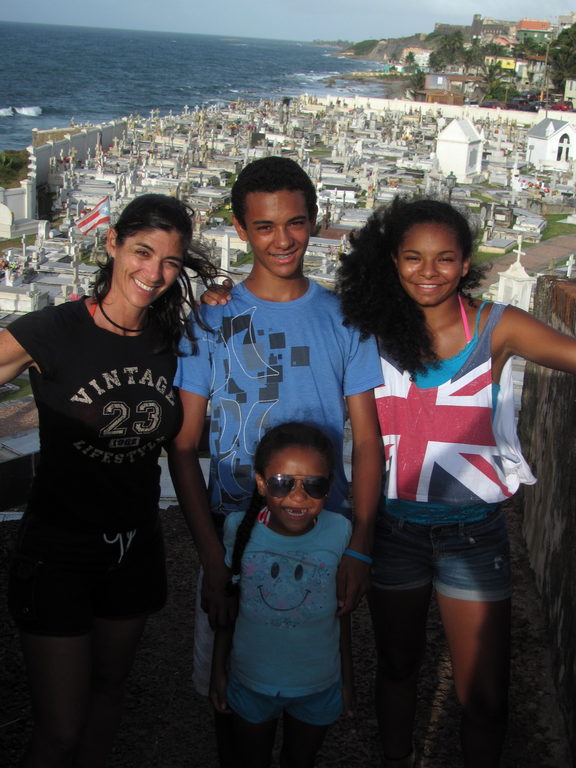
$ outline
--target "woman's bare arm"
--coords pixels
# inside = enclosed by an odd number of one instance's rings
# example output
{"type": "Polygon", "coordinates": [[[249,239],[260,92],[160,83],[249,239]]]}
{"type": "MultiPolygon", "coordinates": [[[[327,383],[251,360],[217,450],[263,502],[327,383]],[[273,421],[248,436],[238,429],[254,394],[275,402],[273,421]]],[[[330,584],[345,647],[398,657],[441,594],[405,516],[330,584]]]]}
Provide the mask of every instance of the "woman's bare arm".
{"type": "Polygon", "coordinates": [[[0,332],[0,385],[10,381],[31,366],[37,367],[28,353],[8,330],[4,330],[0,332]]]}
{"type": "Polygon", "coordinates": [[[514,355],[547,367],[576,374],[576,338],[562,333],[541,322],[528,313],[511,306],[507,307],[493,333],[492,346],[494,380],[498,383],[501,371],[508,358],[514,355]]]}

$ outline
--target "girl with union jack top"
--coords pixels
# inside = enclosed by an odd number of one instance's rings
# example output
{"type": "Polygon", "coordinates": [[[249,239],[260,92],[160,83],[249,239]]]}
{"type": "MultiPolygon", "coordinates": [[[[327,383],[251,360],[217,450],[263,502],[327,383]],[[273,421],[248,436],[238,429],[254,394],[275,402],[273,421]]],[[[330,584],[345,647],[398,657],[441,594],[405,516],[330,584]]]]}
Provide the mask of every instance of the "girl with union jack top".
{"type": "Polygon", "coordinates": [[[413,735],[418,673],[426,642],[426,621],[431,595],[435,591],[452,659],[455,688],[462,710],[461,735],[464,763],[468,768],[498,766],[506,729],[510,647],[510,555],[502,502],[511,497],[521,484],[536,482],[521,452],[515,431],[510,362],[514,354],[548,367],[576,373],[576,340],[552,329],[516,307],[474,300],[469,291],[477,286],[482,273],[471,264],[475,239],[465,215],[447,203],[429,199],[409,200],[397,197],[388,208],[378,209],[359,233],[352,236],[352,252],[342,257],[338,285],[345,321],[378,338],[385,384],[375,391],[386,459],[387,479],[375,531],[374,559],[369,600],[378,653],[376,704],[385,766],[413,766],[413,735]]]}

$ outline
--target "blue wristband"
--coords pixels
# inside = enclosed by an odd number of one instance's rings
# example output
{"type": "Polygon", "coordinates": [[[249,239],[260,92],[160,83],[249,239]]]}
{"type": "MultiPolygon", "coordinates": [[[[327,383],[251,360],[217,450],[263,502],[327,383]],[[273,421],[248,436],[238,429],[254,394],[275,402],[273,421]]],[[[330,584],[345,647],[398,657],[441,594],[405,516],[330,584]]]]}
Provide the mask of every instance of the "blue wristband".
{"type": "Polygon", "coordinates": [[[351,556],[368,564],[372,564],[373,560],[372,557],[366,555],[355,551],[350,549],[345,549],[343,553],[345,555],[351,556]]]}

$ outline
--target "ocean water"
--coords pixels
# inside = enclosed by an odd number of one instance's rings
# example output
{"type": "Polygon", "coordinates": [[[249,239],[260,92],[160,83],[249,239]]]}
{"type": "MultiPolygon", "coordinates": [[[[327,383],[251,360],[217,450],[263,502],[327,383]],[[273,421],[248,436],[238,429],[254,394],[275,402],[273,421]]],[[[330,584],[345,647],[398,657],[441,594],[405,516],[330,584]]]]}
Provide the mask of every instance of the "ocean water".
{"type": "Polygon", "coordinates": [[[255,100],[291,97],[304,93],[319,95],[334,93],[385,96],[385,87],[338,81],[338,75],[378,67],[367,62],[358,62],[335,56],[332,48],[287,41],[27,24],[0,22],[1,57],[0,102],[0,150],[20,148],[30,145],[32,128],[44,129],[69,125],[72,118],[79,123],[96,123],[134,114],[146,116],[152,109],[159,109],[162,114],[181,112],[184,106],[234,101],[240,98],[255,100]]]}

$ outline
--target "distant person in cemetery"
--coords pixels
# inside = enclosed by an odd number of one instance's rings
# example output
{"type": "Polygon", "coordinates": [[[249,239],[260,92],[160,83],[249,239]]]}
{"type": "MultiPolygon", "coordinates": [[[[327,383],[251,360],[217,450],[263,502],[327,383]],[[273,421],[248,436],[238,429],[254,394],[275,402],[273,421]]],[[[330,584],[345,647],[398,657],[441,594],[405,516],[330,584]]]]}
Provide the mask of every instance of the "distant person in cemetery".
{"type": "Polygon", "coordinates": [[[470,294],[480,275],[472,263],[473,236],[466,217],[447,203],[433,200],[409,200],[398,197],[388,207],[377,210],[361,231],[352,237],[352,251],[342,258],[338,287],[345,320],[366,335],[375,334],[380,346],[384,385],[375,391],[386,458],[386,484],[376,524],[372,585],[369,600],[378,653],[376,706],[386,766],[410,766],[414,764],[413,735],[418,673],[426,642],[426,621],[431,595],[435,591],[451,654],[455,687],[462,708],[461,737],[465,767],[478,768],[498,767],[506,729],[510,647],[510,604],[511,584],[509,546],[501,503],[512,496],[521,483],[536,482],[521,454],[514,424],[510,359],[514,354],[548,367],[576,373],[576,340],[553,330],[517,308],[475,300],[470,294]]]}
{"type": "Polygon", "coordinates": [[[158,458],[162,447],[180,428],[180,406],[172,385],[181,333],[197,333],[187,316],[194,303],[184,266],[192,269],[208,286],[216,269],[193,244],[191,212],[180,200],[150,193],[133,200],[125,209],[106,237],[107,262],[99,270],[91,296],[24,315],[0,333],[0,381],[7,382],[28,368],[39,415],[40,459],[10,570],[9,609],[19,629],[30,683],[34,724],[31,740],[23,758],[22,766],[104,766],[121,716],[124,688],[148,614],[162,608],[167,594],[162,534],[158,516],[160,477],[158,458]]]}
{"type": "MultiPolygon", "coordinates": [[[[337,577],[340,612],[351,611],[367,588],[373,522],[380,490],[382,459],[373,390],[382,380],[375,340],[361,342],[357,330],[344,327],[336,295],[304,277],[303,260],[317,215],[316,190],[309,176],[291,159],[270,156],[248,164],[239,175],[232,189],[233,223],[241,239],[249,243],[254,259],[250,275],[226,296],[208,298],[214,306],[202,306],[201,317],[209,329],[198,337],[198,356],[181,356],[175,381],[183,407],[183,427],[170,448],[171,469],[180,504],[196,543],[203,568],[202,607],[195,616],[194,682],[198,690],[207,694],[212,653],[212,628],[226,625],[235,613],[225,588],[230,576],[225,562],[221,534],[226,515],[247,509],[254,489],[253,460],[255,447],[267,428],[294,418],[316,424],[330,436],[336,452],[335,472],[327,507],[354,519],[349,551],[342,559],[337,577]],[[210,409],[210,478],[208,496],[197,457],[208,405],[210,409]],[[348,412],[352,431],[352,512],[343,460],[344,424],[348,412]]],[[[216,728],[226,730],[229,717],[216,715],[216,728]]]]}

